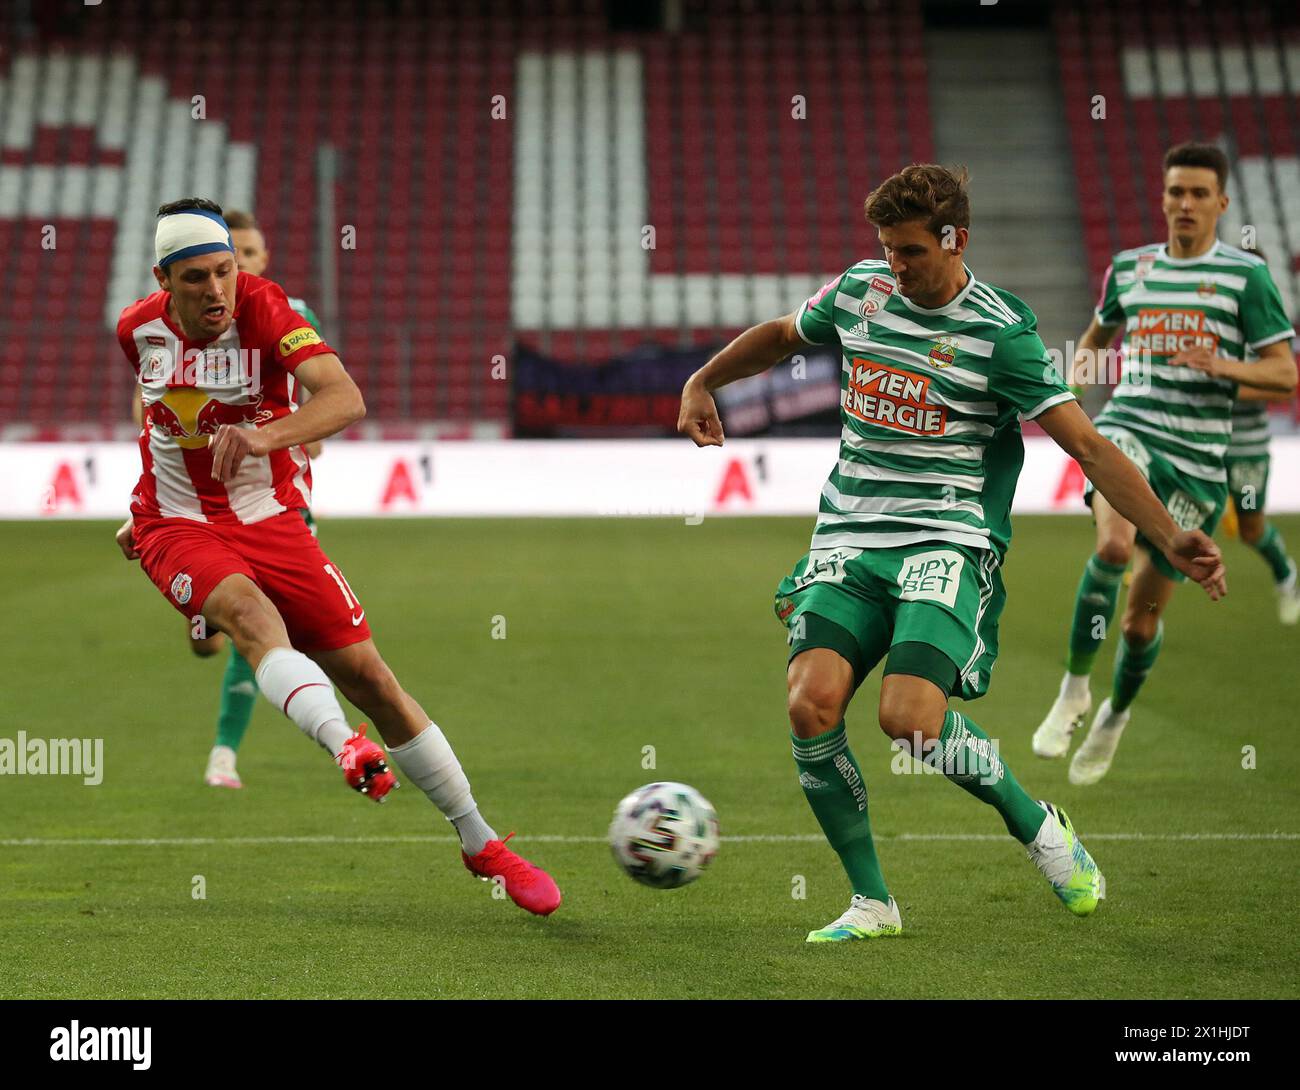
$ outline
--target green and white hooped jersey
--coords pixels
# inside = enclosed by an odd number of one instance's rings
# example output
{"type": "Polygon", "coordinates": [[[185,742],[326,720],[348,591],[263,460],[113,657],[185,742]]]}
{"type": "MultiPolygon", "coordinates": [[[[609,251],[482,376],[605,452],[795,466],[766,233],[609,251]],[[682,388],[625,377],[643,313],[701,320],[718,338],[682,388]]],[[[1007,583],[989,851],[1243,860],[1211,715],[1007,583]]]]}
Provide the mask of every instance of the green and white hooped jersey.
{"type": "Polygon", "coordinates": [[[1095,316],[1104,326],[1124,325],[1122,374],[1110,401],[1093,422],[1102,429],[1109,425],[1136,433],[1180,472],[1211,482],[1225,482],[1224,460],[1232,428],[1231,415],[1236,388],[1232,382],[1167,362],[1176,353],[1202,344],[1222,358],[1246,361],[1249,353],[1294,335],[1277,290],[1264,259],[1217,241],[1204,255],[1183,259],[1169,258],[1164,244],[1154,244],[1118,253],[1107,271],[1095,316]]]}
{"type": "Polygon", "coordinates": [[[941,541],[1004,554],[1011,537],[1009,509],[1024,456],[1018,417],[1031,418],[1073,398],[1038,335],[1034,313],[1017,297],[978,280],[966,269],[968,282],[961,292],[943,307],[925,310],[903,297],[885,261],[866,259],[826,284],[800,307],[795,319],[799,334],[808,344],[840,344],[842,359],[841,394],[842,433],[838,460],[824,487],[810,551],[874,549],[941,541]]]}
{"type": "Polygon", "coordinates": [[[1231,434],[1226,459],[1263,458],[1268,457],[1270,433],[1267,402],[1235,400],[1231,414],[1231,434]]]}

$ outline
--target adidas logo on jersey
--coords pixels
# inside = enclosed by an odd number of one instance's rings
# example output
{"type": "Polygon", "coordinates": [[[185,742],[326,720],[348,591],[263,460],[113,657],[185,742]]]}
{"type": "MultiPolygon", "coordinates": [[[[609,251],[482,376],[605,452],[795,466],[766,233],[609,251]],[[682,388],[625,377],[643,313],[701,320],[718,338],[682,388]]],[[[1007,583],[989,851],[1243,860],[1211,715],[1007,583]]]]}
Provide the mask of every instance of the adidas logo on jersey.
{"type": "Polygon", "coordinates": [[[821,780],[808,771],[803,771],[799,778],[800,785],[804,788],[809,790],[823,788],[829,786],[826,781],[821,780]]]}

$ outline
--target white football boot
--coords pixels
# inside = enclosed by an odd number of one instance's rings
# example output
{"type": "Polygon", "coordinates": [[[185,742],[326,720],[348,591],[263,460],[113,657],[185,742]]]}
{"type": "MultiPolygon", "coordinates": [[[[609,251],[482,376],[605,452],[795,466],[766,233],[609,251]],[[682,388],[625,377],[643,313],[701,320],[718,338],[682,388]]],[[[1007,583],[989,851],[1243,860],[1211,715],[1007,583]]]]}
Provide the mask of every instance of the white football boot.
{"type": "Polygon", "coordinates": [[[1278,598],[1278,612],[1280,622],[1284,625],[1293,626],[1300,622],[1300,582],[1297,578],[1297,569],[1293,560],[1289,577],[1276,586],[1278,598]]]}
{"type": "Polygon", "coordinates": [[[1111,701],[1108,697],[1099,708],[1084,742],[1075,753],[1070,765],[1068,775],[1070,783],[1080,786],[1095,784],[1105,776],[1110,767],[1122,733],[1130,718],[1130,710],[1116,713],[1112,709],[1111,701]]]}
{"type": "Polygon", "coordinates": [[[243,787],[236,768],[236,752],[228,746],[216,745],[211,751],[205,772],[204,780],[206,785],[237,789],[243,787]]]}
{"type": "Polygon", "coordinates": [[[891,895],[888,904],[856,894],[851,897],[850,907],[837,919],[824,927],[809,933],[805,942],[811,943],[836,942],[901,935],[901,919],[897,904],[891,895]]]}
{"type": "Polygon", "coordinates": [[[1053,759],[1062,757],[1068,752],[1073,733],[1081,727],[1091,707],[1091,700],[1087,676],[1078,677],[1067,673],[1062,681],[1059,693],[1047,716],[1034,733],[1032,740],[1033,753],[1042,758],[1053,759]]]}
{"type": "Polygon", "coordinates": [[[1085,916],[1095,911],[1099,901],[1105,898],[1105,879],[1094,860],[1081,843],[1067,815],[1053,804],[1040,800],[1037,804],[1046,811],[1046,816],[1034,840],[1026,845],[1028,857],[1048,880],[1057,896],[1074,915],[1085,916]]]}

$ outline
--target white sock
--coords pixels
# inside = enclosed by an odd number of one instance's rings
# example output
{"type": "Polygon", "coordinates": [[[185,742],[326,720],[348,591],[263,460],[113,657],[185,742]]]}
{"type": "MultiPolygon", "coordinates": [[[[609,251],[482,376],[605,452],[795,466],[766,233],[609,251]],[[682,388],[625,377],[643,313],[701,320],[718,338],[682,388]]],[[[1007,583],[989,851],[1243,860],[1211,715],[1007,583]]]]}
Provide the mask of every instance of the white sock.
{"type": "Polygon", "coordinates": [[[476,807],[471,813],[451,820],[458,833],[464,850],[468,855],[475,855],[482,851],[489,840],[499,839],[498,834],[482,817],[476,807]]]}
{"type": "Polygon", "coordinates": [[[331,683],[321,668],[304,654],[290,648],[274,648],[264,656],[255,673],[257,683],[261,691],[274,706],[293,721],[307,736],[337,757],[343,744],[353,733],[337,700],[331,683]]]}
{"type": "Polygon", "coordinates": [[[431,721],[424,731],[410,741],[389,749],[389,755],[407,779],[421,789],[435,806],[454,824],[468,854],[477,854],[488,840],[497,838],[495,833],[479,814],[466,776],[448,741],[438,726],[431,721]]]}
{"type": "Polygon", "coordinates": [[[1089,674],[1075,675],[1067,672],[1062,681],[1059,694],[1060,698],[1068,700],[1073,703],[1083,703],[1090,700],[1089,674]]]}

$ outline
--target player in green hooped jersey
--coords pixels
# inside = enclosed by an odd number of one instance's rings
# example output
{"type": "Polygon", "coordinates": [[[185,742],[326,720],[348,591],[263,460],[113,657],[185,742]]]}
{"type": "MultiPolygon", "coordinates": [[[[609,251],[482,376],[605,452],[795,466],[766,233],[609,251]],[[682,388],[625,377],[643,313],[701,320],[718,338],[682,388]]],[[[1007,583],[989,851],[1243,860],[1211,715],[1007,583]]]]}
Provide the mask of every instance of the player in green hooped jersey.
{"type": "MultiPolygon", "coordinates": [[[[1000,572],[1011,538],[1009,511],[1023,456],[1019,418],[1033,418],[1080,463],[1099,489],[1183,570],[1216,598],[1224,591],[1220,553],[1208,535],[1197,529],[1180,531],[1134,465],[1093,428],[1044,350],[1032,311],[1019,298],[977,279],[963,261],[970,221],[965,172],[912,164],[867,196],[866,217],[876,228],[886,259],[862,261],[832,280],[792,314],[748,329],[690,378],[684,388],[678,428],[699,446],[723,444],[713,389],[767,369],[806,344],[838,344],[842,356],[840,453],[823,488],[810,548],[776,590],[775,611],[788,628],[787,702],[795,764],[807,801],[848,876],[853,894],[847,912],[807,936],[812,943],[898,935],[902,922],[881,870],[870,829],[867,785],[847,740],[844,714],[860,683],[884,659],[877,721],[896,749],[933,767],[971,796],[993,807],[1071,913],[1087,916],[1105,894],[1104,879],[1063,811],[1026,793],[986,732],[963,712],[948,708],[951,697],[974,699],[987,690],[998,647],[997,625],[1004,598],[1000,572]]],[[[903,756],[896,769],[916,767],[903,756]]]]}
{"type": "MultiPolygon", "coordinates": [[[[242,785],[236,766],[236,755],[252,716],[258,693],[254,672],[249,664],[237,651],[232,641],[223,678],[215,741],[209,756],[204,777],[206,785],[240,789],[242,785]]],[[[263,275],[270,261],[270,253],[259,225],[250,213],[230,209],[224,217],[230,230],[239,270],[258,276],[263,275]]],[[[219,653],[225,641],[224,634],[216,633],[204,639],[191,639],[191,645],[196,653],[205,657],[219,653]]],[[[289,305],[320,332],[319,319],[302,299],[289,297],[289,305]]],[[[319,457],[322,443],[315,442],[305,446],[310,459],[319,457]]],[[[316,525],[309,510],[301,513],[315,535],[316,525]]]]}
{"type": "MultiPolygon", "coordinates": [[[[1292,396],[1240,386],[1232,409],[1230,438],[1225,458],[1229,495],[1235,511],[1241,540],[1258,553],[1268,566],[1275,583],[1279,620],[1286,625],[1300,624],[1300,583],[1297,579],[1297,565],[1289,554],[1279,531],[1266,517],[1264,510],[1271,465],[1269,446],[1269,427],[1266,402],[1272,400],[1291,400],[1292,396]]],[[[1247,248],[1247,252],[1263,257],[1259,250],[1247,248]]],[[[1247,361],[1257,358],[1253,352],[1247,352],[1247,361]]]]}
{"type": "MultiPolygon", "coordinates": [[[[1213,533],[1228,499],[1225,464],[1234,400],[1243,388],[1288,396],[1296,387],[1296,362],[1289,346],[1293,331],[1265,262],[1259,257],[1216,240],[1217,221],[1227,206],[1227,156],[1214,145],[1182,144],[1165,154],[1162,207],[1168,228],[1168,241],[1119,252],[1107,271],[1099,304],[1074,357],[1074,380],[1102,381],[1097,363],[1118,333],[1123,332],[1122,368],[1112,398],[1094,422],[1146,478],[1179,527],[1213,533]]],[[[1092,705],[1088,675],[1113,619],[1124,570],[1133,558],[1134,571],[1122,620],[1111,691],[1070,763],[1069,780],[1076,785],[1096,784],[1109,769],[1137,693],[1153,667],[1163,641],[1162,615],[1182,576],[1133,520],[1105,496],[1086,491],[1097,529],[1096,552],[1087,562],[1076,595],[1065,673],[1055,702],[1033,737],[1034,752],[1044,758],[1064,757],[1092,705]]]]}

